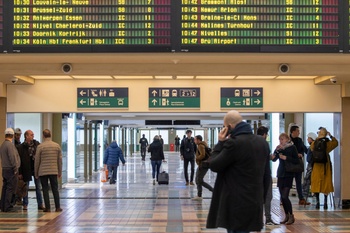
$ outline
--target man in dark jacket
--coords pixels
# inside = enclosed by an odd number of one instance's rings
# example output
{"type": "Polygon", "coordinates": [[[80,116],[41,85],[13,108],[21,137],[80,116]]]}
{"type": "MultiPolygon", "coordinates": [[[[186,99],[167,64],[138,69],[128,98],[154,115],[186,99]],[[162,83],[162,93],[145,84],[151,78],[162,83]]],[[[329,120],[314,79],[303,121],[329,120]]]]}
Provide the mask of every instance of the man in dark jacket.
{"type": "Polygon", "coordinates": [[[103,162],[106,168],[108,165],[109,173],[113,173],[112,174],[110,178],[110,184],[115,184],[116,182],[117,171],[119,164],[119,160],[121,160],[124,166],[125,164],[125,160],[121,149],[116,142],[117,141],[113,141],[110,145],[106,150],[104,156],[103,162]]]}
{"type": "Polygon", "coordinates": [[[143,133],[142,138],[140,138],[139,143],[141,147],[141,153],[142,161],[145,161],[146,151],[146,149],[148,145],[148,141],[145,137],[145,133],[144,135],[143,133]]]}
{"type": "Polygon", "coordinates": [[[196,148],[197,148],[195,144],[194,139],[191,135],[192,135],[192,131],[187,129],[186,133],[186,137],[181,142],[180,150],[181,158],[184,162],[184,174],[186,182],[186,186],[190,185],[194,185],[193,181],[194,177],[195,158],[196,148]],[[190,179],[189,181],[188,174],[188,164],[191,163],[191,172],[190,179]]]}
{"type": "Polygon", "coordinates": [[[240,232],[260,231],[263,226],[263,194],[264,190],[263,179],[265,172],[266,157],[269,156],[269,147],[264,138],[253,134],[250,125],[242,121],[241,115],[236,111],[229,111],[224,118],[224,127],[218,134],[219,142],[214,148],[210,162],[210,169],[218,174],[215,184],[207,221],[207,228],[214,228],[221,227],[227,229],[227,233],[240,232]]]}
{"type": "MultiPolygon", "coordinates": [[[[20,156],[21,161],[21,165],[19,169],[19,179],[23,179],[26,184],[28,190],[29,184],[32,179],[32,176],[34,176],[34,165],[35,155],[37,147],[40,143],[34,139],[34,134],[32,130],[27,130],[24,134],[25,141],[21,144],[16,147],[20,156]]],[[[38,207],[39,210],[44,210],[43,201],[42,197],[41,190],[40,180],[34,177],[34,181],[36,190],[36,195],[38,207]]],[[[23,197],[23,210],[27,211],[28,201],[28,192],[27,195],[23,197]]]]}
{"type": "MultiPolygon", "coordinates": [[[[296,147],[298,152],[298,157],[302,159],[307,152],[308,149],[306,147],[303,141],[299,136],[300,135],[300,131],[299,126],[295,125],[292,125],[290,128],[290,136],[291,140],[296,147]]],[[[300,173],[295,173],[295,179],[296,187],[298,195],[299,201],[299,205],[310,205],[310,202],[306,202],[306,201],[303,195],[302,188],[302,172],[298,172],[300,173]]]]}

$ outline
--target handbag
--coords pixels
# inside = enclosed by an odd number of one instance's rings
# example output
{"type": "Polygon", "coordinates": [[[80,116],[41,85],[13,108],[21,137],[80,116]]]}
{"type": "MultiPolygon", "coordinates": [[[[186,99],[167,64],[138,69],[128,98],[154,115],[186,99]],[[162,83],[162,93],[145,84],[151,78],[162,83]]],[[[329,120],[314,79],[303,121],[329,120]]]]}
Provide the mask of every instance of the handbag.
{"type": "Polygon", "coordinates": [[[284,161],[285,165],[285,171],[288,172],[296,173],[300,173],[304,171],[304,164],[302,159],[298,159],[299,161],[299,163],[296,163],[296,164],[286,160],[284,161]]]}

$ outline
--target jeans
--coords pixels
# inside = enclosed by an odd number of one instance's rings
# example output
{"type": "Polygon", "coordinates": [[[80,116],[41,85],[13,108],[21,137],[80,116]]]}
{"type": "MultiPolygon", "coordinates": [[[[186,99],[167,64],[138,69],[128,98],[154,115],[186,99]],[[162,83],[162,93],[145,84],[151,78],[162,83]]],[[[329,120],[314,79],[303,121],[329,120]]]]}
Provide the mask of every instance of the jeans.
{"type": "MultiPolygon", "coordinates": [[[[38,207],[44,206],[43,205],[43,201],[42,197],[41,188],[40,178],[36,179],[34,176],[35,190],[36,188],[36,195],[38,207]]],[[[23,206],[28,206],[28,192],[27,194],[24,198],[23,196],[23,206]]],[[[30,183],[28,180],[27,185],[28,191],[29,189],[29,187],[30,183]]]]}
{"type": "Polygon", "coordinates": [[[112,184],[116,183],[117,174],[118,166],[119,165],[109,165],[108,168],[108,175],[110,178],[110,184],[112,184]]]}
{"type": "Polygon", "coordinates": [[[7,212],[11,206],[11,202],[16,190],[18,179],[18,173],[14,174],[14,172],[13,168],[2,168],[3,185],[2,189],[1,202],[1,209],[3,212],[7,212]]]}
{"type": "Polygon", "coordinates": [[[188,175],[188,164],[190,161],[191,165],[191,171],[190,182],[193,182],[194,174],[194,159],[190,160],[184,159],[184,174],[186,182],[189,182],[188,175]]]}
{"type": "Polygon", "coordinates": [[[152,178],[155,179],[155,175],[156,175],[156,179],[158,182],[158,176],[160,171],[160,167],[162,163],[162,160],[153,160],[151,161],[152,169],[152,178]]]}
{"type": "Polygon", "coordinates": [[[296,187],[298,195],[299,200],[300,200],[304,199],[302,190],[302,186],[301,182],[302,178],[302,173],[295,173],[295,179],[296,187]]]}
{"type": "Polygon", "coordinates": [[[44,201],[45,203],[45,208],[50,210],[49,188],[48,182],[50,179],[50,183],[54,199],[56,209],[60,208],[60,201],[58,189],[58,180],[57,175],[47,175],[45,176],[40,176],[40,180],[42,185],[44,201]]]}
{"type": "Polygon", "coordinates": [[[196,173],[196,177],[195,179],[197,186],[197,193],[200,198],[202,195],[202,186],[203,186],[208,189],[208,190],[213,191],[213,187],[208,184],[209,183],[204,182],[204,178],[208,170],[208,168],[197,167],[196,173]]]}
{"type": "Polygon", "coordinates": [[[272,178],[271,176],[270,184],[267,191],[266,196],[264,207],[265,213],[266,221],[271,220],[271,209],[272,193],[272,178]]]}

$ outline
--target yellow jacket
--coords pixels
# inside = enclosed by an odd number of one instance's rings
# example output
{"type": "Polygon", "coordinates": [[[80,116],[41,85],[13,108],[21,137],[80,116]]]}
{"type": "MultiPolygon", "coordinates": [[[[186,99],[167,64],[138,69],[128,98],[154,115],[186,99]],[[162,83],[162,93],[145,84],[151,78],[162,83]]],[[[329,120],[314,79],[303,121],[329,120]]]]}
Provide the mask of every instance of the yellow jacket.
{"type": "MultiPolygon", "coordinates": [[[[328,160],[326,164],[320,163],[314,163],[313,166],[311,177],[311,192],[316,193],[322,193],[327,194],[331,192],[334,192],[334,189],[332,179],[332,164],[330,160],[329,153],[338,146],[338,142],[336,138],[332,137],[330,141],[327,142],[327,155],[328,160]]],[[[314,142],[312,142],[311,147],[310,145],[311,151],[313,151],[314,147],[314,142]]]]}
{"type": "Polygon", "coordinates": [[[196,153],[196,162],[198,166],[200,166],[202,161],[204,160],[205,156],[205,148],[208,147],[206,142],[204,141],[202,141],[198,143],[196,153]]]}

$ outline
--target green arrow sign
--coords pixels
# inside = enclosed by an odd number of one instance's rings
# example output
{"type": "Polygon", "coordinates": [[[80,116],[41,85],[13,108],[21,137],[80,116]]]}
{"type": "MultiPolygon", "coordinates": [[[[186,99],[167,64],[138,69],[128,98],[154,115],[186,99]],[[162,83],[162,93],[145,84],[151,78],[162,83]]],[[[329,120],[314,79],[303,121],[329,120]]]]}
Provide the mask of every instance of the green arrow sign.
{"type": "Polygon", "coordinates": [[[77,99],[77,104],[78,108],[128,108],[128,88],[78,88],[77,91],[78,98],[77,99]]]}
{"type": "Polygon", "coordinates": [[[256,88],[248,87],[246,88],[221,88],[221,97],[220,104],[221,108],[262,108],[263,106],[263,88],[256,88]]]}
{"type": "Polygon", "coordinates": [[[200,108],[200,88],[149,88],[149,108],[200,108]]]}

